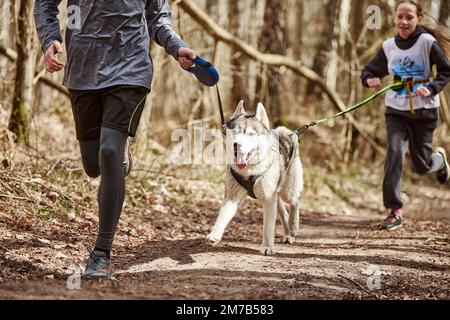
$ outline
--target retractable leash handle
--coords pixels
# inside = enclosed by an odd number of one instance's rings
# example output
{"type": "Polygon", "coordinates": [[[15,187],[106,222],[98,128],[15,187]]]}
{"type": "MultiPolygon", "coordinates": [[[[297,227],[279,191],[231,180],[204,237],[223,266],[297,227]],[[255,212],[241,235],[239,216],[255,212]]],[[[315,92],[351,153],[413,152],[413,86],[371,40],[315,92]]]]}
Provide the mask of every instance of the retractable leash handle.
{"type": "Polygon", "coordinates": [[[194,59],[188,56],[186,58],[194,62],[194,66],[191,67],[185,70],[195,75],[198,80],[203,84],[211,87],[216,85],[216,90],[217,94],[222,128],[222,134],[225,135],[225,122],[222,103],[220,95],[218,86],[219,78],[219,74],[216,68],[208,61],[202,57],[198,56],[194,59]]]}
{"type": "Polygon", "coordinates": [[[202,57],[198,56],[194,60],[188,56],[184,57],[194,62],[193,66],[185,70],[195,75],[198,80],[203,84],[209,86],[213,86],[217,84],[219,80],[219,74],[216,68],[208,61],[202,57]]]}

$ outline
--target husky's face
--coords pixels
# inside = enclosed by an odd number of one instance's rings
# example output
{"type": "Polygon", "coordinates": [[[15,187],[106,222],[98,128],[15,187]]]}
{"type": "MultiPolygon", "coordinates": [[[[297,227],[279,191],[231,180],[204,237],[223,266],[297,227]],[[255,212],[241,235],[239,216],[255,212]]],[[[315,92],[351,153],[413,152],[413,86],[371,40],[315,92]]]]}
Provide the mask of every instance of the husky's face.
{"type": "Polygon", "coordinates": [[[227,143],[232,144],[234,156],[234,162],[237,167],[242,170],[246,168],[249,165],[255,165],[264,160],[270,147],[270,136],[270,126],[266,111],[264,107],[261,103],[258,103],[257,110],[255,115],[249,114],[244,110],[243,102],[241,99],[232,117],[227,123],[227,143]]]}

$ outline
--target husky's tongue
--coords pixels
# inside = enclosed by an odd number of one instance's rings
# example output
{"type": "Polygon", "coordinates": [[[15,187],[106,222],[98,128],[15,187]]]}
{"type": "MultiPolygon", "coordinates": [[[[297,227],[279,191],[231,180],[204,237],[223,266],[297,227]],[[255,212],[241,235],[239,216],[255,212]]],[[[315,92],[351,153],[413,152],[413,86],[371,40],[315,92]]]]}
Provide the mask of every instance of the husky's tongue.
{"type": "Polygon", "coordinates": [[[246,167],[248,163],[248,154],[246,153],[237,153],[236,158],[236,164],[238,168],[242,170],[242,169],[246,168],[246,167]]]}

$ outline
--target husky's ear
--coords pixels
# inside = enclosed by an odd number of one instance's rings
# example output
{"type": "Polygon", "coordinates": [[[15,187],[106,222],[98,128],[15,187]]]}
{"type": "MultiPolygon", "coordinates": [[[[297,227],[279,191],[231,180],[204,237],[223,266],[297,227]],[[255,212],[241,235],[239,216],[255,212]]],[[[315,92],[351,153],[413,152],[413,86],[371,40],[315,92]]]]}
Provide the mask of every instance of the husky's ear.
{"type": "Polygon", "coordinates": [[[259,121],[265,126],[270,129],[270,125],[267,113],[264,106],[260,101],[257,106],[255,118],[259,121]]]}
{"type": "Polygon", "coordinates": [[[234,113],[231,117],[231,119],[237,118],[239,116],[245,113],[244,105],[244,101],[241,99],[234,113]]]}

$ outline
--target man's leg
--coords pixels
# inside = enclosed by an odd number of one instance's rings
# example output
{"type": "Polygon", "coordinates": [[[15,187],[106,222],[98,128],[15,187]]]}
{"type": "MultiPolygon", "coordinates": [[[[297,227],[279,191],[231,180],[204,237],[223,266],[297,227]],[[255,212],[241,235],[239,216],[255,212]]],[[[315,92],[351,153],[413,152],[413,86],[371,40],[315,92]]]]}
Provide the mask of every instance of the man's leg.
{"type": "Polygon", "coordinates": [[[98,138],[97,140],[87,141],[79,141],[80,151],[84,170],[89,177],[94,178],[98,177],[100,174],[99,157],[100,145],[100,141],[98,138]]]}
{"type": "Polygon", "coordinates": [[[149,91],[145,88],[132,86],[115,86],[102,90],[102,115],[99,148],[99,167],[101,178],[98,196],[99,214],[99,229],[94,249],[91,253],[88,262],[88,267],[83,275],[83,279],[102,278],[109,278],[112,272],[110,253],[116,230],[123,206],[125,190],[125,176],[129,171],[130,165],[129,154],[125,155],[125,147],[128,137],[135,135],[146,97],[149,91]],[[129,162],[124,167],[125,162],[129,162]]]}
{"type": "Polygon", "coordinates": [[[107,278],[111,277],[113,272],[110,257],[110,253],[115,233],[122,209],[124,200],[125,186],[125,178],[123,168],[123,155],[125,143],[129,134],[102,126],[101,131],[99,153],[99,169],[101,177],[98,195],[99,217],[99,229],[94,249],[90,253],[87,267],[83,275],[83,279],[92,279],[107,278]]]}
{"type": "Polygon", "coordinates": [[[71,99],[77,139],[79,140],[79,144],[83,167],[87,175],[93,178],[98,177],[100,173],[99,162],[100,136],[102,117],[102,98],[100,90],[69,90],[71,99]]]}
{"type": "Polygon", "coordinates": [[[106,127],[128,133],[129,137],[126,142],[122,163],[125,176],[128,175],[132,167],[132,156],[130,148],[131,142],[136,133],[142,112],[145,105],[145,101],[149,91],[147,88],[137,86],[119,85],[105,89],[103,93],[103,110],[102,127],[106,127]]]}
{"type": "Polygon", "coordinates": [[[117,86],[108,88],[103,91],[103,107],[102,124],[100,136],[100,160],[99,158],[101,179],[98,198],[99,210],[99,233],[96,242],[96,249],[104,251],[108,254],[111,249],[117,224],[120,216],[124,200],[125,186],[125,176],[128,172],[124,166],[124,156],[126,143],[129,136],[134,136],[136,132],[137,127],[144,104],[148,89],[130,86],[117,86]]]}
{"type": "Polygon", "coordinates": [[[101,178],[98,196],[99,214],[99,232],[97,238],[95,248],[106,252],[108,256],[112,246],[116,229],[121,213],[124,200],[125,186],[125,178],[122,163],[125,144],[128,134],[110,128],[102,127],[101,133],[100,146],[100,168],[101,178]]]}

